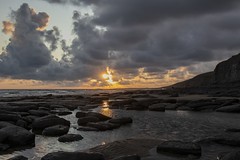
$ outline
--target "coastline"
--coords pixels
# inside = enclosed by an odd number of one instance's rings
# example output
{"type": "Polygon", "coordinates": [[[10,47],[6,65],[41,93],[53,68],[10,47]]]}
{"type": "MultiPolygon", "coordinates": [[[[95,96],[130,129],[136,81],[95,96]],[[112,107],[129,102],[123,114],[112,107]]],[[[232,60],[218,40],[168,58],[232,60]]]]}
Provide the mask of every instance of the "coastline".
{"type": "MultiPolygon", "coordinates": [[[[94,112],[114,119],[119,118],[118,116],[108,112],[115,110],[128,113],[138,114],[141,112],[146,112],[163,115],[165,111],[170,113],[175,112],[202,112],[199,114],[204,114],[212,112],[217,113],[221,112],[230,114],[237,111],[229,111],[227,107],[239,104],[239,98],[233,97],[211,97],[205,94],[178,94],[171,91],[170,94],[162,90],[137,90],[135,91],[130,91],[111,93],[99,93],[88,95],[54,95],[50,94],[41,96],[28,96],[6,97],[0,97],[0,108],[1,112],[0,117],[1,121],[8,122],[15,125],[19,125],[18,120],[20,119],[27,122],[26,126],[21,123],[20,127],[27,129],[31,133],[36,134],[37,139],[41,137],[39,141],[34,143],[39,143],[43,139],[47,139],[51,140],[51,138],[39,135],[33,131],[32,124],[36,119],[52,115],[65,119],[70,122],[69,128],[70,132],[91,135],[104,133],[103,126],[97,126],[90,123],[83,126],[82,129],[87,129],[90,125],[92,130],[95,126],[101,130],[88,132],[85,130],[77,131],[79,128],[77,121],[82,118],[76,116],[77,112],[82,113],[94,112]],[[4,114],[16,120],[12,117],[17,115],[19,119],[15,121],[4,120],[4,114]],[[105,110],[107,112],[99,112],[99,109],[105,110]]],[[[163,156],[156,152],[156,147],[164,141],[162,137],[152,139],[148,139],[151,137],[142,137],[142,138],[131,136],[128,137],[126,133],[123,138],[108,142],[98,146],[84,149],[83,150],[79,149],[78,151],[100,152],[107,159],[113,159],[120,156],[134,155],[136,154],[147,160],[152,158],[157,155],[158,158],[163,156]]],[[[104,128],[113,134],[117,130],[124,130],[133,129],[131,125],[123,126],[112,126],[109,128],[104,128]]],[[[220,139],[231,144],[239,140],[229,142],[229,140],[224,133],[220,139]]],[[[26,146],[18,148],[14,147],[9,150],[21,150],[12,155],[20,154],[26,146]]],[[[207,143],[218,143],[218,138],[213,136],[213,139],[207,143]]],[[[2,151],[1,157],[2,156],[10,158],[11,154],[4,155],[6,151],[2,151]]],[[[31,159],[37,160],[41,158],[33,155],[31,159]]],[[[134,116],[130,116],[133,120],[133,126],[135,123],[134,116]]],[[[104,120],[104,125],[110,122],[104,120]]],[[[238,106],[230,109],[238,109],[238,106]]],[[[0,127],[0,135],[1,133],[1,129],[5,127],[0,127]]],[[[240,148],[237,144],[236,149],[240,148]]],[[[164,139],[168,141],[172,139],[164,139]]],[[[235,149],[230,147],[230,150],[235,149]]],[[[149,123],[145,121],[146,125],[149,123]]],[[[189,133],[190,135],[195,133],[189,133]]],[[[204,141],[202,138],[200,141],[204,141]]],[[[186,141],[187,144],[190,141],[186,141]]],[[[75,152],[77,150],[71,150],[75,152]]],[[[72,145],[68,143],[69,146],[72,145]]],[[[176,157],[171,159],[176,159],[176,157]]]]}

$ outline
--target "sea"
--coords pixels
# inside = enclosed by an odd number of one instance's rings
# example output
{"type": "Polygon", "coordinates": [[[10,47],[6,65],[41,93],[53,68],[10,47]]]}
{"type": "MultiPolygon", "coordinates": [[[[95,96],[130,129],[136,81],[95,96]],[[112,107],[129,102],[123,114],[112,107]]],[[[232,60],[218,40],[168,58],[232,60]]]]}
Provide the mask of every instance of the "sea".
{"type": "MultiPolygon", "coordinates": [[[[53,95],[89,95],[101,93],[111,93],[122,92],[128,90],[130,90],[128,89],[92,89],[68,89],[70,90],[64,89],[44,89],[36,90],[38,89],[30,90],[14,90],[10,89],[12,90],[0,90],[0,97],[10,97],[27,96],[39,96],[52,94],[53,95]]],[[[131,89],[131,90],[135,90],[133,89],[131,89]]]]}

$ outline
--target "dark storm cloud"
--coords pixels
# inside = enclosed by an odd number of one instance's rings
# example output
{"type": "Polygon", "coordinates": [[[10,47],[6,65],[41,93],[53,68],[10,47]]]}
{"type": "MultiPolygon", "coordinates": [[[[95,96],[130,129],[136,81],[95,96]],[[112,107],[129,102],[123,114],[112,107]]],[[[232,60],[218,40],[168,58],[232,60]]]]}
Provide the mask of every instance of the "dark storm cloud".
{"type": "Polygon", "coordinates": [[[15,29],[9,43],[6,48],[6,53],[0,56],[1,61],[0,64],[0,73],[6,73],[11,75],[13,73],[17,73],[21,74],[22,72],[31,71],[42,66],[47,64],[51,61],[51,57],[50,53],[48,49],[44,44],[41,39],[41,35],[40,31],[35,30],[45,27],[47,22],[45,17],[48,17],[46,13],[42,13],[36,14],[27,4],[23,4],[20,9],[13,13],[16,22],[14,23],[15,29]]]}
{"type": "MultiPolygon", "coordinates": [[[[94,54],[98,55],[98,50],[94,50],[90,48],[84,47],[89,42],[93,40],[98,34],[94,27],[91,28],[91,23],[87,21],[88,17],[81,18],[76,11],[74,19],[75,32],[79,37],[74,40],[71,46],[67,46],[64,40],[61,40],[61,36],[59,29],[56,26],[49,30],[45,29],[47,26],[49,17],[47,13],[43,12],[37,13],[26,4],[23,4],[17,11],[13,11],[12,14],[14,22],[4,22],[4,27],[3,32],[6,33],[11,32],[12,36],[9,43],[6,47],[5,51],[0,55],[0,77],[8,77],[20,79],[30,79],[50,81],[67,80],[77,80],[96,76],[103,70],[99,66],[100,61],[93,60],[94,54]],[[62,49],[66,52],[62,59],[58,61],[54,59],[51,52],[57,49],[57,45],[61,41],[62,49]],[[10,27],[8,26],[14,26],[14,32],[10,27]],[[92,56],[88,56],[87,51],[92,54],[92,56]],[[45,45],[49,42],[49,48],[45,45]],[[86,62],[88,59],[89,63],[86,62]]],[[[104,59],[100,55],[99,59],[104,59]]]]}
{"type": "Polygon", "coordinates": [[[133,77],[139,74],[139,69],[142,68],[151,75],[158,75],[166,72],[166,70],[173,69],[183,66],[187,67],[197,73],[197,67],[189,67],[196,64],[221,60],[237,52],[240,48],[239,44],[240,38],[240,8],[238,0],[139,0],[70,0],[66,1],[60,0],[46,0],[51,3],[56,3],[80,5],[89,5],[92,9],[94,15],[83,15],[77,11],[73,13],[73,32],[76,37],[69,46],[65,40],[61,40],[60,33],[57,28],[40,31],[47,26],[48,14],[41,12],[36,14],[31,8],[28,14],[22,12],[24,5],[15,13],[16,21],[14,35],[4,54],[1,55],[0,68],[1,75],[19,75],[23,78],[45,80],[84,80],[88,78],[96,78],[108,66],[126,77],[133,77]],[[62,50],[66,53],[60,61],[55,61],[51,55],[51,50],[55,50],[60,41],[62,50]],[[50,50],[46,47],[44,42],[50,43],[50,50]],[[9,64],[14,65],[9,70],[9,64]]]}
{"type": "Polygon", "coordinates": [[[49,30],[45,31],[44,36],[45,36],[45,40],[49,43],[50,43],[50,47],[51,51],[53,51],[57,49],[57,45],[60,40],[60,33],[59,29],[55,26],[52,30],[49,30]]]}

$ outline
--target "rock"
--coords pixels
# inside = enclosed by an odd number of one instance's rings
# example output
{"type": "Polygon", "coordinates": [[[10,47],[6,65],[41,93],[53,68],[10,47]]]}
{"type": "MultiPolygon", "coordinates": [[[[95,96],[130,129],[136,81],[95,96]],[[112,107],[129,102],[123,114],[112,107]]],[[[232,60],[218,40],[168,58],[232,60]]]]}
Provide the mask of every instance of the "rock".
{"type": "Polygon", "coordinates": [[[50,116],[47,116],[35,119],[32,124],[32,127],[33,131],[41,131],[46,128],[49,127],[57,125],[70,126],[70,122],[66,120],[63,118],[58,117],[53,115],[48,115],[50,116]]]}
{"type": "Polygon", "coordinates": [[[70,111],[61,111],[57,113],[59,116],[63,116],[72,114],[72,112],[70,111]]]}
{"type": "MultiPolygon", "coordinates": [[[[1,144],[0,142],[0,152],[3,151],[5,151],[10,148],[10,146],[6,144],[1,144]]],[[[0,135],[1,135],[1,134],[0,133],[0,135]]]]}
{"type": "Polygon", "coordinates": [[[0,116],[0,121],[11,121],[16,122],[20,119],[22,118],[18,115],[16,114],[7,114],[3,113],[5,114],[1,113],[0,116]]]}
{"type": "Polygon", "coordinates": [[[201,149],[200,145],[199,145],[195,143],[188,142],[174,141],[167,141],[165,142],[164,142],[157,146],[157,151],[158,153],[162,153],[166,152],[175,154],[186,155],[192,155],[201,156],[201,149]]]}
{"type": "Polygon", "coordinates": [[[66,134],[68,135],[64,135],[58,138],[58,141],[61,142],[70,142],[82,140],[84,138],[80,135],[76,134],[66,134]]]}
{"type": "Polygon", "coordinates": [[[154,104],[149,106],[148,109],[151,111],[159,111],[164,112],[165,110],[165,108],[166,104],[164,103],[157,103],[159,104],[154,104]]]}
{"type": "Polygon", "coordinates": [[[46,116],[50,114],[48,111],[42,110],[29,110],[28,112],[32,115],[40,117],[46,116]]]}
{"type": "Polygon", "coordinates": [[[11,147],[17,147],[34,146],[35,144],[35,135],[33,134],[27,130],[21,127],[16,126],[9,123],[4,122],[0,122],[0,143],[3,143],[8,145],[11,147]]]}
{"type": "Polygon", "coordinates": [[[75,152],[65,152],[59,151],[61,152],[56,152],[50,153],[44,156],[41,160],[105,160],[104,156],[102,154],[96,153],[91,153],[75,152]]]}
{"type": "Polygon", "coordinates": [[[215,75],[215,82],[220,84],[221,83],[228,83],[233,82],[240,81],[240,63],[239,65],[240,59],[240,54],[232,56],[230,59],[229,59],[218,64],[215,69],[214,71],[215,75]]]}
{"type": "Polygon", "coordinates": [[[106,116],[102,114],[94,112],[88,112],[86,116],[89,116],[96,117],[101,121],[105,121],[111,119],[111,117],[106,116]]]}
{"type": "Polygon", "coordinates": [[[23,156],[16,156],[7,160],[27,160],[29,159],[23,156]]]}
{"type": "Polygon", "coordinates": [[[130,155],[126,156],[122,156],[117,158],[112,159],[115,160],[141,160],[141,157],[137,155],[130,155]]]}
{"type": "Polygon", "coordinates": [[[27,129],[29,129],[28,124],[26,121],[20,119],[20,121],[19,119],[16,123],[17,126],[27,129]]]}
{"type": "Polygon", "coordinates": [[[166,104],[165,109],[166,110],[176,110],[177,106],[177,104],[169,103],[164,103],[166,104]]]}
{"type": "Polygon", "coordinates": [[[83,126],[85,127],[82,126],[78,128],[77,129],[77,130],[82,131],[100,131],[96,128],[90,127],[87,127],[83,126]]]}
{"type": "Polygon", "coordinates": [[[75,116],[77,117],[75,118],[81,118],[86,116],[88,114],[85,112],[77,112],[75,116]]]}
{"type": "Polygon", "coordinates": [[[88,117],[79,118],[77,123],[79,124],[77,125],[83,126],[90,122],[99,122],[100,121],[99,118],[92,116],[86,116],[88,117]]]}
{"type": "Polygon", "coordinates": [[[240,158],[240,151],[232,151],[234,152],[227,153],[218,157],[219,160],[239,160],[240,158]]]}
{"type": "Polygon", "coordinates": [[[109,120],[109,123],[119,124],[122,125],[126,124],[131,123],[133,122],[132,118],[128,117],[124,117],[122,118],[116,118],[109,120]]]}
{"type": "Polygon", "coordinates": [[[48,127],[43,130],[42,135],[47,136],[55,137],[56,136],[61,136],[68,133],[69,129],[69,126],[60,125],[56,125],[54,126],[48,127]]]}
{"type": "Polygon", "coordinates": [[[119,124],[107,123],[100,122],[96,123],[87,123],[88,128],[89,127],[92,127],[98,129],[100,131],[112,130],[120,127],[120,125],[119,124]]]}
{"type": "Polygon", "coordinates": [[[240,128],[230,128],[228,129],[224,130],[227,132],[240,132],[240,128]]]}
{"type": "Polygon", "coordinates": [[[217,112],[223,112],[236,113],[240,113],[240,104],[233,104],[235,105],[226,106],[216,109],[217,112]]]}

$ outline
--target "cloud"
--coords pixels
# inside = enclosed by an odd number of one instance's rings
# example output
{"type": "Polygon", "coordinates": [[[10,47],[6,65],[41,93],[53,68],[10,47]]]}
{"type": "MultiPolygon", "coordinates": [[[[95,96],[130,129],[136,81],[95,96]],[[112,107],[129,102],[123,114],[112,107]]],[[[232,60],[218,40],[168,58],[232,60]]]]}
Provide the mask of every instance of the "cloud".
{"type": "Polygon", "coordinates": [[[2,32],[6,34],[10,34],[11,35],[14,31],[15,27],[14,24],[8,21],[4,21],[2,22],[3,26],[2,32]]]}
{"type": "MultiPolygon", "coordinates": [[[[102,86],[107,85],[101,78],[100,74],[110,67],[114,72],[114,77],[119,84],[130,85],[135,84],[135,82],[146,84],[164,81],[164,84],[171,81],[172,82],[184,79],[207,70],[213,69],[212,65],[208,65],[219,61],[228,57],[233,54],[237,53],[240,48],[238,43],[240,40],[240,24],[238,20],[240,5],[239,0],[231,0],[227,1],[223,0],[181,0],[130,0],[70,0],[66,1],[58,0],[44,0],[53,3],[78,5],[89,5],[94,14],[81,14],[81,10],[73,12],[73,33],[75,37],[69,46],[63,38],[58,28],[46,29],[49,19],[49,15],[44,12],[37,13],[26,4],[24,4],[14,13],[15,23],[10,22],[15,26],[15,30],[10,30],[13,35],[10,42],[5,51],[0,57],[0,75],[14,77],[12,78],[33,79],[47,81],[58,81],[62,80],[75,81],[87,81],[93,85],[102,86]],[[57,61],[52,58],[52,51],[56,50],[60,43],[64,53],[63,58],[57,61]]],[[[5,27],[6,33],[8,29],[5,27]]]]}

